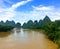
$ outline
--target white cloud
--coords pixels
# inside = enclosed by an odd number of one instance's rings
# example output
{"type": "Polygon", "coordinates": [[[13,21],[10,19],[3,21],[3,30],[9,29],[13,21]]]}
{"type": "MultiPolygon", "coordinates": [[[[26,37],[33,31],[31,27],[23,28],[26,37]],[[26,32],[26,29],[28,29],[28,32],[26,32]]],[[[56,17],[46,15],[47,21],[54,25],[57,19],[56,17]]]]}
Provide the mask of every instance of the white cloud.
{"type": "MultiPolygon", "coordinates": [[[[27,21],[31,19],[32,20],[38,20],[43,19],[47,14],[49,16],[51,20],[55,20],[60,19],[60,10],[59,12],[60,9],[58,8],[53,7],[55,6],[42,6],[42,5],[35,7],[37,6],[32,6],[33,8],[33,10],[29,11],[25,13],[26,12],[20,12],[22,11],[18,12],[14,10],[17,8],[18,8],[18,7],[23,5],[31,1],[32,0],[26,0],[24,1],[18,2],[15,4],[14,4],[9,8],[2,8],[4,7],[0,6],[0,22],[2,20],[6,21],[8,18],[8,20],[12,20],[12,19],[16,21],[18,21],[22,23],[25,21],[27,21]]],[[[1,5],[3,3],[1,0],[1,5]]],[[[3,6],[5,6],[4,3],[3,6]]]]}
{"type": "Polygon", "coordinates": [[[49,7],[45,6],[37,6],[39,7],[31,6],[36,10],[53,10],[55,8],[52,6],[47,6],[49,7]]]}
{"type": "Polygon", "coordinates": [[[24,22],[22,21],[34,20],[38,20],[43,19],[47,14],[52,21],[60,19],[60,13],[59,9],[58,9],[53,6],[36,6],[38,7],[32,6],[33,8],[33,10],[26,13],[22,12],[17,12],[17,16],[21,16],[18,18],[17,18],[19,22],[19,18],[22,24],[24,22]],[[56,11],[56,9],[57,9],[57,10],[56,11]]]}
{"type": "Polygon", "coordinates": [[[0,20],[2,20],[6,21],[8,18],[10,20],[14,15],[15,17],[15,12],[10,10],[11,9],[2,9],[0,12],[0,20]]]}
{"type": "Polygon", "coordinates": [[[40,14],[38,15],[44,17],[41,15],[45,15],[43,16],[47,15],[51,18],[50,19],[54,21],[55,20],[60,19],[60,13],[59,9],[54,7],[55,6],[42,6],[34,7],[33,5],[33,7],[37,14],[40,14]],[[37,13],[40,12],[42,14],[37,13]]]}
{"type": "Polygon", "coordinates": [[[25,0],[27,1],[22,1],[12,5],[11,8],[13,10],[20,6],[21,6],[31,1],[32,0],[25,0]]]}
{"type": "MultiPolygon", "coordinates": [[[[0,6],[0,22],[2,20],[6,21],[7,20],[11,20],[12,17],[16,16],[16,12],[15,9],[18,8],[18,7],[23,5],[31,1],[32,0],[27,0],[19,2],[18,1],[15,5],[14,3],[10,8],[2,8],[4,7],[0,6]]],[[[1,4],[4,3],[3,0],[1,2],[1,4]]],[[[5,1],[6,1],[7,0],[5,0],[5,1]]],[[[4,4],[4,6],[5,6],[5,5],[4,4]]]]}

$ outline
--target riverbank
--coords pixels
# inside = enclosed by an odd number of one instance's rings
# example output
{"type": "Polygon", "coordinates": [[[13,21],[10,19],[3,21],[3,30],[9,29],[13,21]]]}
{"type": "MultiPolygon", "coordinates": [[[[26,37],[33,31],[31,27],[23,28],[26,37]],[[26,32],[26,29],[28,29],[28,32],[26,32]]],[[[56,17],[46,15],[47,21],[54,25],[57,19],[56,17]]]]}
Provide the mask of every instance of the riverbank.
{"type": "Polygon", "coordinates": [[[12,34],[9,34],[8,34],[9,33],[8,32],[0,34],[1,35],[0,40],[0,49],[57,49],[57,45],[46,37],[45,34],[44,34],[40,31],[36,30],[32,30],[26,29],[28,30],[24,29],[14,29],[13,32],[14,33],[10,32],[12,34]],[[5,36],[5,37],[2,38],[3,34],[4,35],[5,35],[5,36]],[[7,34],[9,35],[6,35],[4,34],[7,34]]]}
{"type": "MultiPolygon", "coordinates": [[[[53,41],[53,43],[55,43],[57,45],[58,49],[60,49],[60,40],[58,37],[55,33],[54,34],[52,34],[50,32],[49,33],[45,31],[44,29],[25,29],[25,30],[31,30],[31,31],[39,32],[39,33],[43,33],[44,35],[46,35],[46,38],[48,38],[50,40],[53,41]],[[54,40],[51,40],[51,37],[54,40]],[[53,37],[53,38],[52,37],[53,37]]],[[[59,32],[60,32],[60,31],[59,32]]],[[[57,33],[58,34],[58,33],[57,33]]]]}

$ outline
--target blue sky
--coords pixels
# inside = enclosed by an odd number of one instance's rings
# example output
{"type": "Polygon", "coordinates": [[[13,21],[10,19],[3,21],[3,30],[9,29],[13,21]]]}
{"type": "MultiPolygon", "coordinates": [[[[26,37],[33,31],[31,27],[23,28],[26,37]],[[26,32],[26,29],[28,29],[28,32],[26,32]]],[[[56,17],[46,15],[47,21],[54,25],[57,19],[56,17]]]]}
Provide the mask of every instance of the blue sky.
{"type": "Polygon", "coordinates": [[[3,20],[3,21],[10,20],[14,20],[15,22],[19,22],[23,23],[28,21],[29,20],[34,20],[32,21],[37,20],[43,19],[47,14],[52,21],[60,19],[60,0],[0,0],[0,21],[3,20]]]}

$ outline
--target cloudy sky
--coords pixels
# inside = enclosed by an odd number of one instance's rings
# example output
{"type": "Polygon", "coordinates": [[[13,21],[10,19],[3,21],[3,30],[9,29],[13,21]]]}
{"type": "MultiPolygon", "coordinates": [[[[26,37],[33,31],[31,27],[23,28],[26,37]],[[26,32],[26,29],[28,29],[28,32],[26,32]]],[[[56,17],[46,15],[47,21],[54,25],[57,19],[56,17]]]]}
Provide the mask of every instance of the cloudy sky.
{"type": "Polygon", "coordinates": [[[0,0],[0,21],[3,20],[3,21],[10,20],[14,20],[16,22],[22,22],[20,23],[27,22],[29,20],[38,20],[42,19],[47,15],[48,15],[50,19],[54,21],[55,20],[60,19],[60,0],[0,0]]]}

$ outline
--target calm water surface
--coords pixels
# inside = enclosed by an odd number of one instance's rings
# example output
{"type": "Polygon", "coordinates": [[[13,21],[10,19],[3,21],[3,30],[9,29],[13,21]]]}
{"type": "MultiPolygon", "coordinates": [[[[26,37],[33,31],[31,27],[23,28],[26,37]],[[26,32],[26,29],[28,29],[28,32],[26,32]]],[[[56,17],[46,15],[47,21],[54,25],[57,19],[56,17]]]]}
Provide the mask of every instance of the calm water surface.
{"type": "Polygon", "coordinates": [[[39,31],[38,30],[34,30],[22,29],[15,29],[17,28],[13,29],[13,31],[9,32],[0,32],[0,49],[57,49],[57,45],[53,43],[53,42],[46,38],[46,36],[39,31]]]}

